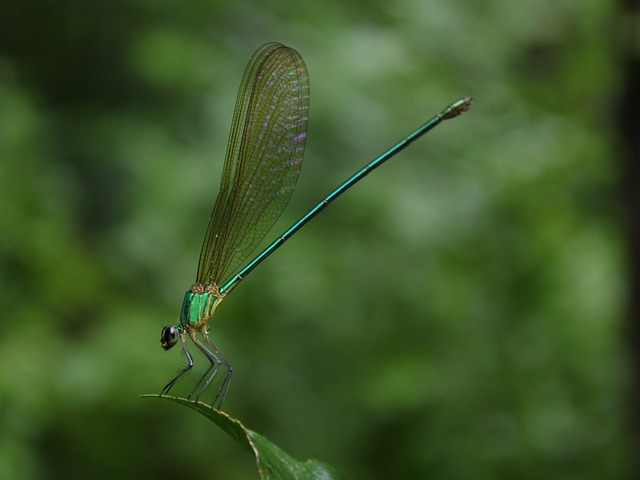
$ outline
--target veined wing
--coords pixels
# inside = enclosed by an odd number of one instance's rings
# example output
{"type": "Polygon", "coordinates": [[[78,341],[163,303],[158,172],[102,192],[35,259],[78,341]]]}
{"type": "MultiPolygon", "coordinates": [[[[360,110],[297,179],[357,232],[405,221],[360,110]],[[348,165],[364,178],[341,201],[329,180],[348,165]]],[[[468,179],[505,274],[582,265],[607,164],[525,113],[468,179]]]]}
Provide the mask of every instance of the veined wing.
{"type": "Polygon", "coordinates": [[[294,189],[302,163],[306,138],[309,97],[308,74],[303,59],[296,51],[277,43],[268,43],[259,48],[252,57],[244,73],[236,103],[219,193],[208,226],[201,252],[196,281],[205,284],[214,282],[219,284],[237,270],[268,232],[283,211],[294,189]]]}

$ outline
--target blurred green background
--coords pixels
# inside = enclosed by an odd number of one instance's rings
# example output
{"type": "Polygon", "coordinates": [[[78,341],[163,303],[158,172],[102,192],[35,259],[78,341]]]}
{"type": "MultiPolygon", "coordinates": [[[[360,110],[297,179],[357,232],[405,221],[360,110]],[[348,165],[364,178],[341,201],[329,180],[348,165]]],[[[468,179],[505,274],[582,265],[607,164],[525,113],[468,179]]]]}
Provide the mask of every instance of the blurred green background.
{"type": "Polygon", "coordinates": [[[0,6],[0,302],[3,320],[0,341],[0,479],[168,478],[257,479],[253,459],[221,431],[192,412],[169,403],[137,398],[141,393],[157,393],[186,362],[177,349],[165,353],[159,346],[160,327],[176,321],[183,295],[193,282],[201,243],[217,189],[238,85],[249,55],[265,41],[279,41],[298,50],[307,62],[311,81],[310,121],[305,164],[293,198],[268,240],[274,237],[351,173],[454,100],[469,94],[476,100],[472,111],[439,127],[344,196],[255,271],[223,304],[212,327],[212,336],[234,366],[233,382],[224,409],[298,458],[315,458],[333,465],[349,479],[606,479],[636,476],[628,397],[630,369],[624,332],[627,260],[617,190],[620,165],[613,112],[621,87],[622,14],[608,0],[518,2],[503,0],[313,2],[188,0],[184,2],[4,0],[0,6]]]}

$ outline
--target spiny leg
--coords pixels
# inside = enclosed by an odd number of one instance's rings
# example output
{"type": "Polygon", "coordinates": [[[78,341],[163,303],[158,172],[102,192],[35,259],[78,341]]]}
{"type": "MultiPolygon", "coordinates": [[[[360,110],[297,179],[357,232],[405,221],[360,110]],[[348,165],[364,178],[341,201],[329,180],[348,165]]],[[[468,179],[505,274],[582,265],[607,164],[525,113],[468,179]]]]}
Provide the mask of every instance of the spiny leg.
{"type": "MultiPolygon", "coordinates": [[[[222,353],[204,331],[203,336],[207,342],[215,351],[225,365],[226,369],[225,377],[212,404],[213,408],[218,401],[218,405],[217,409],[220,409],[228,391],[233,371],[231,364],[226,359],[222,353]]],[[[203,393],[213,378],[218,369],[216,371],[209,379],[202,390],[199,392],[198,396],[203,393]]]]}
{"type": "Polygon", "coordinates": [[[166,395],[170,390],[182,376],[186,374],[193,366],[193,361],[189,351],[188,350],[186,344],[185,337],[184,333],[180,333],[180,338],[186,358],[187,356],[188,363],[186,367],[178,373],[178,375],[165,386],[161,391],[160,395],[166,395]]]}
{"type": "Polygon", "coordinates": [[[208,343],[220,357],[217,356],[198,340],[194,331],[193,333],[190,332],[191,339],[209,360],[211,364],[204,374],[200,379],[188,397],[191,398],[196,391],[196,402],[207,388],[220,369],[220,366],[224,363],[227,371],[218,392],[211,405],[215,408],[217,402],[217,409],[220,409],[228,391],[232,368],[230,364],[211,340],[203,331],[201,333],[208,343]]]}
{"type": "Polygon", "coordinates": [[[217,373],[223,362],[201,342],[197,338],[194,331],[190,336],[195,345],[200,349],[210,362],[210,365],[187,397],[190,399],[196,391],[197,393],[194,399],[197,401],[202,393],[206,390],[208,386],[217,373]],[[201,386],[204,380],[204,386],[201,386]]]}

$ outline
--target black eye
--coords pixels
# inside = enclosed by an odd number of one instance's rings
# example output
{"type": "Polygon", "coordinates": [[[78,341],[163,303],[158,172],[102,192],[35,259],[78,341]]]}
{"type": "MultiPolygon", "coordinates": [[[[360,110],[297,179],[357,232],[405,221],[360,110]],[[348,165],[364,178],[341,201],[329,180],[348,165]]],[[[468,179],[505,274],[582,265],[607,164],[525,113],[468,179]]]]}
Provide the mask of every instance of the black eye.
{"type": "Polygon", "coordinates": [[[171,325],[163,327],[161,334],[161,340],[162,348],[166,350],[170,349],[177,343],[179,336],[179,329],[176,327],[171,325]]]}

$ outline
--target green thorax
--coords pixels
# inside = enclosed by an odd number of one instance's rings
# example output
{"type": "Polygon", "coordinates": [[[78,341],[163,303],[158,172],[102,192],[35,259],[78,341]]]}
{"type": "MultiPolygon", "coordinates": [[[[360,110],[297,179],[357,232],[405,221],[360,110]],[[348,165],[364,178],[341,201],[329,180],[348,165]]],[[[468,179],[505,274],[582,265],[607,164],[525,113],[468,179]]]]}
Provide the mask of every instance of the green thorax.
{"type": "Polygon", "coordinates": [[[217,296],[212,293],[205,292],[201,293],[195,293],[190,290],[186,292],[180,314],[180,326],[185,327],[189,326],[193,327],[202,322],[206,323],[212,317],[215,310],[222,298],[217,296]]]}

